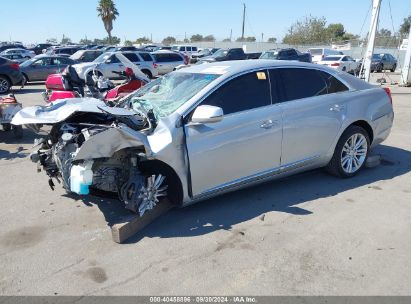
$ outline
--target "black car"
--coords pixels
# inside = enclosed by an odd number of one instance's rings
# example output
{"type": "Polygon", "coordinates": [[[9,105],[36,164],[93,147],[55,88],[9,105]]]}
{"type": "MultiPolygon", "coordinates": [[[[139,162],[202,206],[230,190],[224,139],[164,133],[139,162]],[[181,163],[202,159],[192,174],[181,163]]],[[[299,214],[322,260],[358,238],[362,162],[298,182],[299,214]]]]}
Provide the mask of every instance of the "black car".
{"type": "Polygon", "coordinates": [[[394,58],[391,54],[387,53],[382,53],[380,54],[373,54],[372,57],[371,67],[371,71],[381,72],[384,70],[389,70],[392,72],[396,71],[397,65],[397,59],[394,58]]]}
{"type": "Polygon", "coordinates": [[[260,57],[260,59],[284,60],[289,60],[305,62],[311,63],[312,61],[312,57],[310,53],[302,53],[295,49],[291,48],[286,48],[282,49],[277,49],[269,50],[263,53],[260,57]]]}
{"type": "Polygon", "coordinates": [[[23,76],[20,70],[19,64],[15,62],[2,57],[0,57],[0,94],[4,94],[8,92],[9,92],[10,88],[14,85],[22,84],[23,80],[23,76]]]}
{"type": "Polygon", "coordinates": [[[39,44],[38,44],[34,47],[29,49],[33,51],[34,51],[36,55],[42,54],[43,50],[44,50],[52,46],[52,44],[48,43],[41,43],[39,44]]]}

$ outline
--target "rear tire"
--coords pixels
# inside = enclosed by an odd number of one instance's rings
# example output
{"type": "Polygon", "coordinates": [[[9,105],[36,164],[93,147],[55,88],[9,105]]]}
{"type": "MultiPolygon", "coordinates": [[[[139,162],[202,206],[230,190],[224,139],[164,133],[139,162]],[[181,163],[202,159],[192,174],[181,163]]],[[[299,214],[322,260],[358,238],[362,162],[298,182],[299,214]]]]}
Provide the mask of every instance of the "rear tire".
{"type": "Polygon", "coordinates": [[[154,78],[153,77],[152,74],[149,70],[142,70],[142,74],[143,73],[150,79],[154,78]]]}
{"type": "Polygon", "coordinates": [[[347,178],[355,176],[363,167],[367,160],[370,147],[370,137],[366,130],[358,126],[353,125],[348,127],[341,136],[336,146],[333,157],[325,169],[331,174],[343,178],[347,178]]]}
{"type": "Polygon", "coordinates": [[[4,76],[0,76],[0,94],[4,94],[8,93],[11,87],[11,83],[9,79],[8,78],[4,76]]]}
{"type": "Polygon", "coordinates": [[[395,72],[397,66],[394,64],[394,65],[390,71],[393,72],[395,72]]]}
{"type": "Polygon", "coordinates": [[[13,131],[15,138],[20,139],[23,137],[23,129],[21,125],[16,125],[18,126],[13,126],[13,131]]]}
{"type": "Polygon", "coordinates": [[[6,124],[2,124],[2,127],[4,131],[10,131],[11,129],[11,124],[9,123],[4,123],[6,124]]]}

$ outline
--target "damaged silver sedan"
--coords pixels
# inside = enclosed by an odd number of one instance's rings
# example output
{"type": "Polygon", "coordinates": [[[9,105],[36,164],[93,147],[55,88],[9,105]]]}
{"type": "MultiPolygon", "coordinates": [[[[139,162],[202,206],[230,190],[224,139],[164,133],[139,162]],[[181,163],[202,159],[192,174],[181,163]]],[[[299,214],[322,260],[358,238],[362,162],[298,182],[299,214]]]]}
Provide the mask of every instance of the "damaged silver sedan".
{"type": "Polygon", "coordinates": [[[353,177],[364,165],[371,148],[388,138],[393,121],[393,111],[389,91],[368,84],[350,75],[319,66],[294,62],[254,60],[250,61],[216,63],[196,66],[171,73],[150,83],[122,100],[116,107],[110,107],[95,99],[80,99],[62,100],[51,105],[25,108],[16,115],[12,123],[19,125],[24,124],[38,130],[39,125],[52,125],[48,137],[37,142],[37,151],[32,153],[31,159],[39,164],[50,177],[49,184],[53,188],[57,179],[67,191],[85,195],[98,191],[104,193],[115,193],[127,208],[142,215],[156,205],[166,195],[174,205],[183,206],[223,193],[261,182],[324,166],[333,174],[343,177],[353,177]]]}

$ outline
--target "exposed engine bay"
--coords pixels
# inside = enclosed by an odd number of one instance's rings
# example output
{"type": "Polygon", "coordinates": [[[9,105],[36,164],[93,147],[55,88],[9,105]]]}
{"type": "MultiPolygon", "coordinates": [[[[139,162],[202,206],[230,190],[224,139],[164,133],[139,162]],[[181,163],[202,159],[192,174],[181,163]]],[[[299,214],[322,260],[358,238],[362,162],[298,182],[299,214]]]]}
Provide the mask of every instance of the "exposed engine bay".
{"type": "MultiPolygon", "coordinates": [[[[41,138],[35,142],[36,150],[31,155],[31,161],[38,163],[39,171],[44,170],[49,177],[49,186],[54,190],[56,182],[61,184],[69,192],[84,195],[98,191],[112,196],[114,194],[125,203],[125,207],[141,216],[147,211],[154,208],[161,198],[167,194],[166,177],[159,173],[142,170],[142,164],[147,161],[145,145],[136,139],[136,135],[152,132],[154,122],[147,116],[127,113],[122,113],[121,109],[115,109],[109,110],[98,106],[99,111],[94,113],[77,111],[62,122],[51,124],[51,129],[46,138],[41,138]],[[125,140],[112,140],[117,137],[125,140]]],[[[37,125],[33,125],[32,129],[38,129],[37,125]]]]}

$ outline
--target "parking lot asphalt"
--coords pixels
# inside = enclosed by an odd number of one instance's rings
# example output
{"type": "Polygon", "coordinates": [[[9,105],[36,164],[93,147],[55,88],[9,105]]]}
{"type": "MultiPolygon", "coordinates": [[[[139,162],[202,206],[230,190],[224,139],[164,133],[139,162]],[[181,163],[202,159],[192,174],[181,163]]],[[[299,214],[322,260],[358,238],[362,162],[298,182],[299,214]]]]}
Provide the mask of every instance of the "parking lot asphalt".
{"type": "MultiPolygon", "coordinates": [[[[153,223],[122,246],[112,242],[109,226],[126,213],[119,201],[95,198],[88,199],[67,196],[60,186],[51,192],[45,173],[36,173],[36,166],[27,158],[35,135],[26,129],[23,140],[14,140],[12,134],[0,131],[0,295],[262,295],[411,295],[411,136],[411,88],[392,87],[395,121],[390,138],[375,150],[383,156],[382,164],[376,168],[364,170],[353,179],[338,179],[318,170],[229,194],[185,208],[173,210],[153,223]]],[[[43,103],[40,93],[45,87],[41,83],[16,91],[16,96],[24,107],[43,103]]]]}

